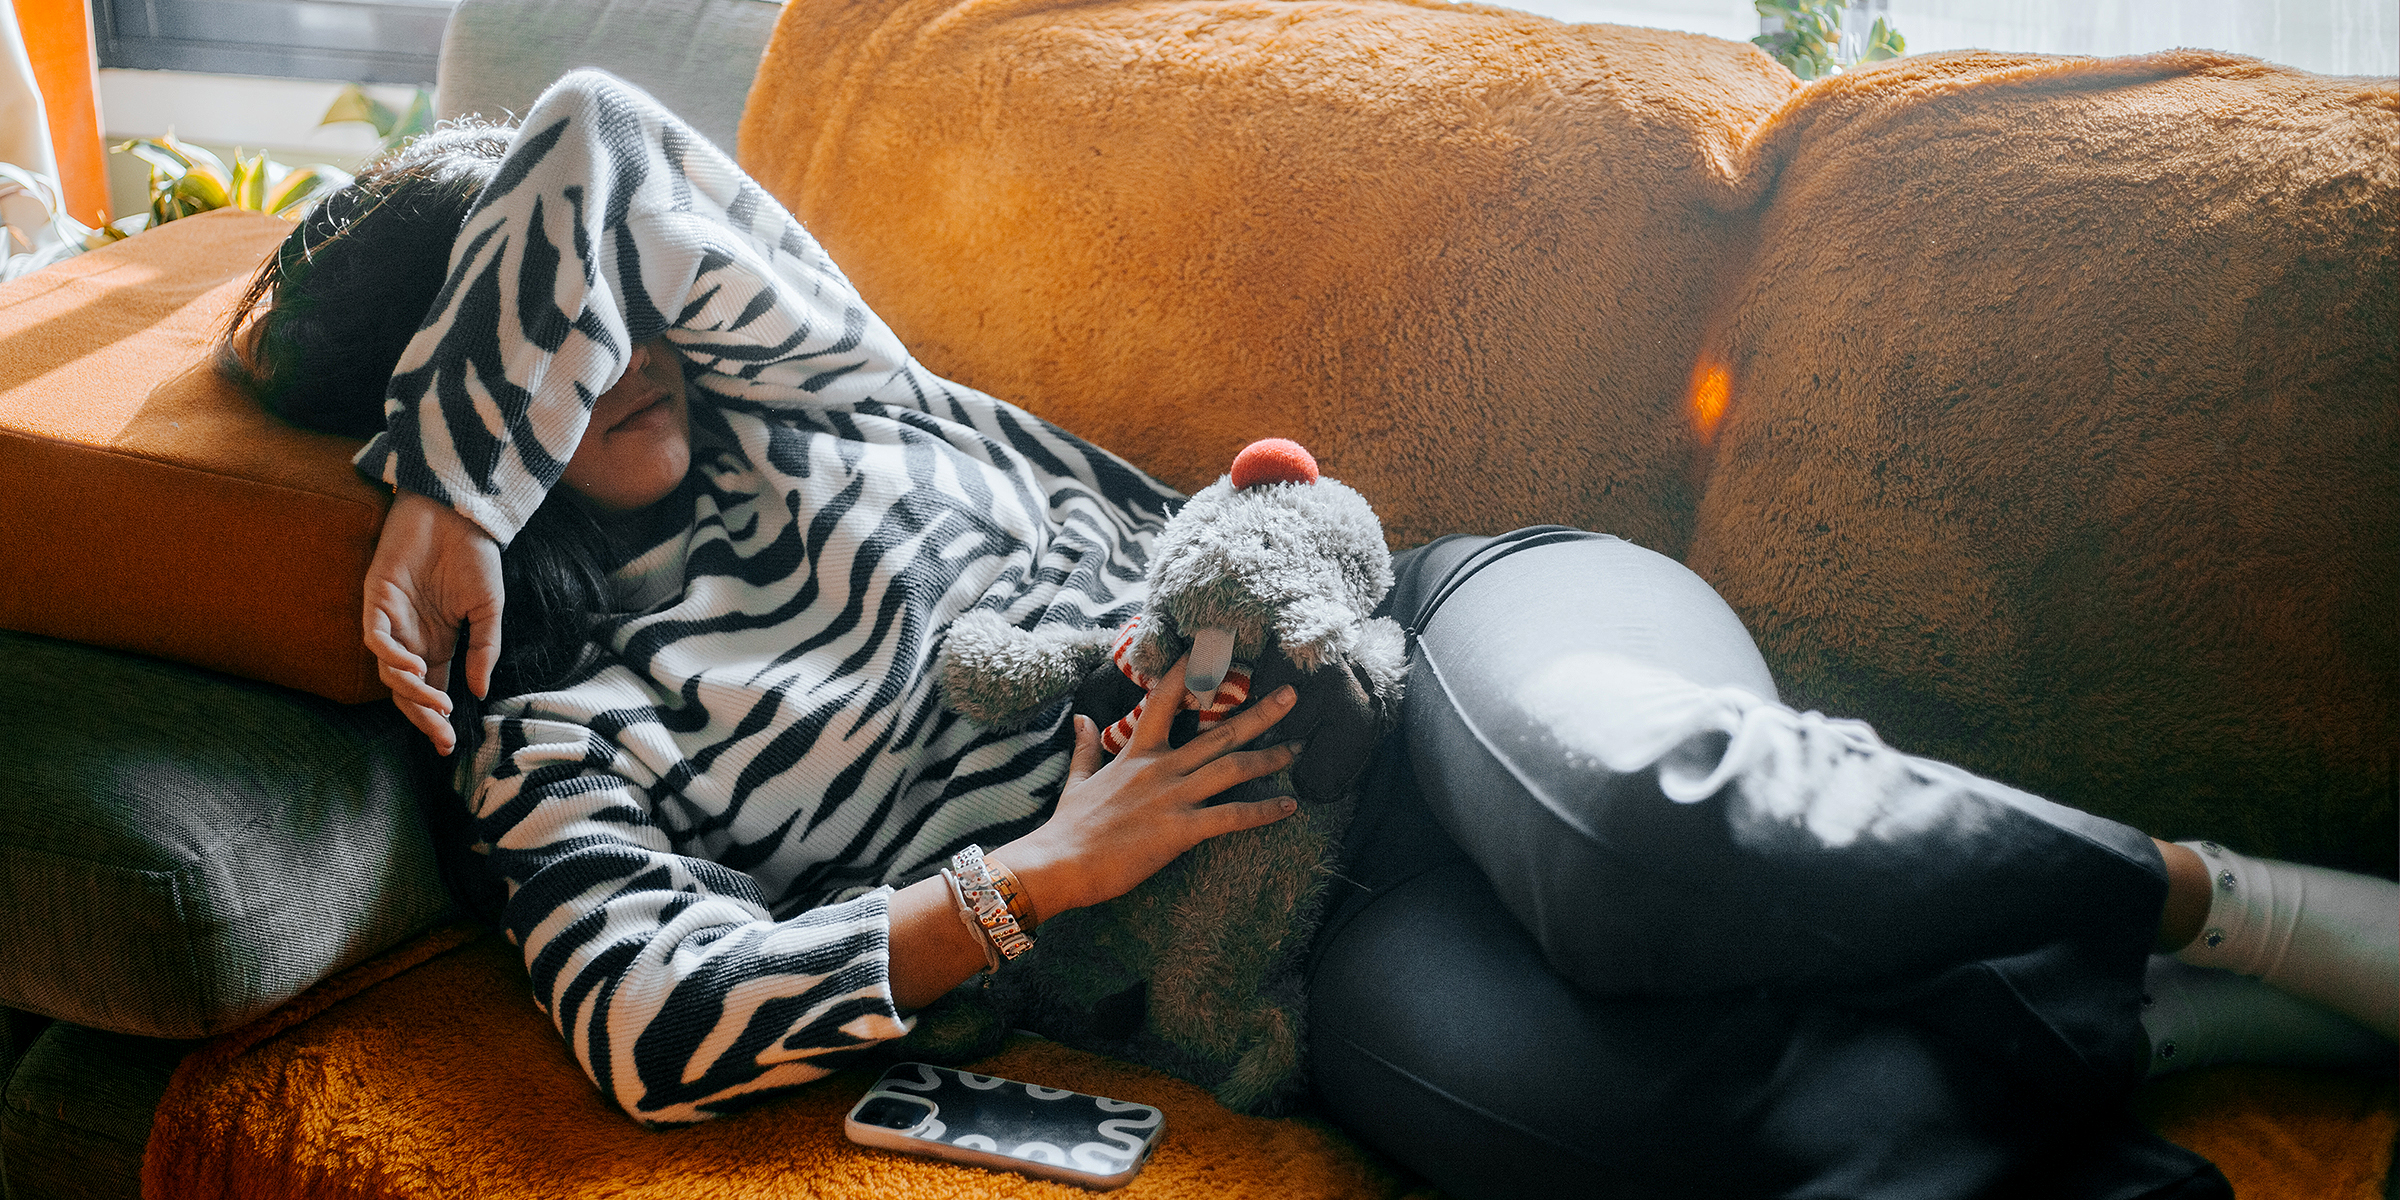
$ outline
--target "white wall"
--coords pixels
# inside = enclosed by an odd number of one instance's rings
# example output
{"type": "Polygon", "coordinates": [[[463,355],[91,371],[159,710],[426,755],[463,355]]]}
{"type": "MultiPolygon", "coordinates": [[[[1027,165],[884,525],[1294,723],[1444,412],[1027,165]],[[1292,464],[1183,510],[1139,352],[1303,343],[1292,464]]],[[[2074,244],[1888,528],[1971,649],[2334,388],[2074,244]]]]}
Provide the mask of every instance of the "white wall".
{"type": "Polygon", "coordinates": [[[1750,0],[1484,0],[1491,3],[1577,23],[1606,23],[1679,30],[1745,41],[1759,33],[1759,20],[1750,0]]]}
{"type": "Polygon", "coordinates": [[[1908,37],[1911,51],[1969,46],[2054,53],[2121,55],[2177,47],[2194,47],[2231,51],[2329,75],[2400,75],[2400,0],[1892,0],[1892,23],[1908,37]]]}
{"type": "MultiPolygon", "coordinates": [[[[103,125],[111,139],[157,135],[172,127],[180,138],[196,142],[234,144],[285,151],[353,156],[373,150],[377,139],[369,127],[357,123],[320,127],[316,123],[345,85],[337,82],[105,68],[98,73],[103,125]]],[[[373,84],[368,92],[394,109],[405,109],[414,92],[409,88],[373,84]]]]}

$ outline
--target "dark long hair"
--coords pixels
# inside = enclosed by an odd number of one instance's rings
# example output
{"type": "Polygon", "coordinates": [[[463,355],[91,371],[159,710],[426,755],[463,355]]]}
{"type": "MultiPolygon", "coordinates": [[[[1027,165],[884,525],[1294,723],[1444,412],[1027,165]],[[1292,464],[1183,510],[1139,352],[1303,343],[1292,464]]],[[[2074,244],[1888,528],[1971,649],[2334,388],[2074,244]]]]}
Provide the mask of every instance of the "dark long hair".
{"type": "MultiPolygon", "coordinates": [[[[479,122],[450,123],[361,168],[353,182],[316,202],[252,278],[223,331],[216,363],[280,419],[305,428],[365,439],[385,430],[384,399],[394,367],[438,298],[458,234],[510,143],[511,129],[479,122]]],[[[504,594],[501,655],[491,693],[495,698],[554,687],[572,677],[590,646],[590,635],[614,605],[608,578],[625,557],[618,540],[569,489],[556,486],[501,553],[504,594]]],[[[452,670],[453,720],[461,748],[470,753],[481,734],[481,706],[463,687],[464,669],[452,670]]]]}
{"type": "Polygon", "coordinates": [[[452,245],[483,186],[491,179],[510,141],[508,128],[477,122],[446,125],[364,165],[351,183],[315,201],[254,275],[229,317],[218,355],[219,369],[249,389],[270,412],[297,426],[354,437],[370,437],[384,429],[383,400],[392,371],[441,291],[452,245]]]}
{"type": "MultiPolygon", "coordinates": [[[[556,688],[580,676],[595,648],[593,636],[616,608],[610,577],[626,556],[621,540],[564,486],[558,486],[533,513],[501,555],[504,601],[501,625],[501,652],[488,693],[490,700],[556,688]]],[[[452,702],[451,720],[459,754],[470,762],[482,739],[484,703],[467,690],[462,657],[454,659],[448,691],[452,702]]]]}

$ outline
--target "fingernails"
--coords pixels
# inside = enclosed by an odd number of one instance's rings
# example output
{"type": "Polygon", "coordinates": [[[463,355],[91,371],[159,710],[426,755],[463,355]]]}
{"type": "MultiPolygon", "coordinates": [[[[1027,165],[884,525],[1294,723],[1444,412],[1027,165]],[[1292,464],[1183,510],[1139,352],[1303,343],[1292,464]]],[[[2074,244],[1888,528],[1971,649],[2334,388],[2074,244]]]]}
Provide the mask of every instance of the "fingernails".
{"type": "Polygon", "coordinates": [[[1305,740],[1293,740],[1281,744],[1281,748],[1296,756],[1305,748],[1305,740]]]}
{"type": "Polygon", "coordinates": [[[1286,813],[1295,812],[1298,805],[1296,799],[1287,797],[1279,801],[1279,808],[1286,813]]]}
{"type": "Polygon", "coordinates": [[[1278,688],[1275,697],[1278,703],[1288,703],[1296,699],[1296,690],[1292,685],[1286,684],[1278,688]]]}

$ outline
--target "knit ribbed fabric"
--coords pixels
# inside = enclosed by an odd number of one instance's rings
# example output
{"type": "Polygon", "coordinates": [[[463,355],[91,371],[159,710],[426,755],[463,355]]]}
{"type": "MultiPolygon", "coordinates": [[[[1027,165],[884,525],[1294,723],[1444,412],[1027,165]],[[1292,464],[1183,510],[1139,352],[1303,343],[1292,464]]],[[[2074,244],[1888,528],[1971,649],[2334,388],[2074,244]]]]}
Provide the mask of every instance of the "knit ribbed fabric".
{"type": "Polygon", "coordinates": [[[2369,1064],[2392,1059],[2393,1045],[2350,1018],[2253,978],[2227,971],[2195,967],[2170,956],[2151,956],[2146,972],[2141,1020],[2151,1043],[2150,1077],[2197,1067],[2235,1063],[2320,1067],[2369,1064]]]}
{"type": "Polygon", "coordinates": [[[2189,964],[2238,972],[2340,1012],[2388,1039],[2400,1038],[2400,883],[2303,864],[2244,857],[2210,841],[2179,843],[2202,856],[2212,880],[2210,909],[2200,936],[2174,956],[2189,964]]]}

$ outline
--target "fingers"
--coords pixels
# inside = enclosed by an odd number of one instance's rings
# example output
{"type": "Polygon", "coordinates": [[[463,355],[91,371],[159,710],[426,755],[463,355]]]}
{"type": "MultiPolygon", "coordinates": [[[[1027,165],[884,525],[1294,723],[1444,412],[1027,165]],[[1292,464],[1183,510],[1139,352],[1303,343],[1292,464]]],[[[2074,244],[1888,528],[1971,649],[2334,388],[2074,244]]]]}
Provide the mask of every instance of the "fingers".
{"type": "Polygon", "coordinates": [[[473,694],[480,698],[488,698],[491,679],[501,652],[505,592],[497,546],[488,537],[477,540],[469,571],[469,600],[464,617],[469,623],[469,648],[465,657],[466,681],[473,694]]]}
{"type": "Polygon", "coordinates": [[[1183,749],[1204,758],[1213,758],[1255,739],[1279,722],[1296,702],[1296,690],[1289,684],[1280,687],[1188,743],[1183,749]]]}
{"type": "Polygon", "coordinates": [[[422,675],[426,670],[426,662],[395,638],[391,616],[386,610],[370,603],[366,613],[364,643],[382,667],[418,675],[422,675]]]}
{"type": "Polygon", "coordinates": [[[1298,808],[1294,798],[1284,797],[1260,801],[1229,803],[1200,810],[1194,816],[1205,828],[1204,838],[1262,826],[1289,816],[1298,808]]]}
{"type": "Polygon", "coordinates": [[[394,706],[418,729],[432,741],[439,753],[448,755],[455,740],[448,718],[451,706],[447,696],[432,688],[420,677],[379,664],[378,677],[391,689],[394,706]]]}
{"type": "Polygon", "coordinates": [[[439,687],[419,674],[397,670],[385,664],[378,664],[378,677],[392,692],[395,703],[405,705],[418,705],[432,710],[438,715],[446,718],[451,708],[450,700],[439,687]]]}
{"type": "Polygon", "coordinates": [[[1216,795],[1243,782],[1269,775],[1290,765],[1297,758],[1297,743],[1289,743],[1265,749],[1225,754],[1210,761],[1192,772],[1188,777],[1203,799],[1216,795]]]}
{"type": "Polygon", "coordinates": [[[1076,787],[1087,779],[1101,766],[1102,748],[1097,725],[1091,718],[1078,714],[1073,717],[1075,741],[1066,787],[1076,787]]]}
{"type": "Polygon", "coordinates": [[[501,625],[496,613],[491,618],[474,620],[469,627],[469,646],[464,662],[467,684],[477,698],[488,698],[492,675],[500,655],[501,643],[501,625]]]}
{"type": "Polygon", "coordinates": [[[1185,692],[1184,682],[1188,655],[1178,659],[1162,676],[1154,680],[1128,743],[1128,751],[1154,751],[1166,746],[1174,717],[1182,709],[1185,692]]]}
{"type": "Polygon", "coordinates": [[[428,737],[438,755],[447,757],[455,749],[455,734],[446,718],[428,709],[414,705],[401,705],[401,710],[411,723],[428,737]]]}

